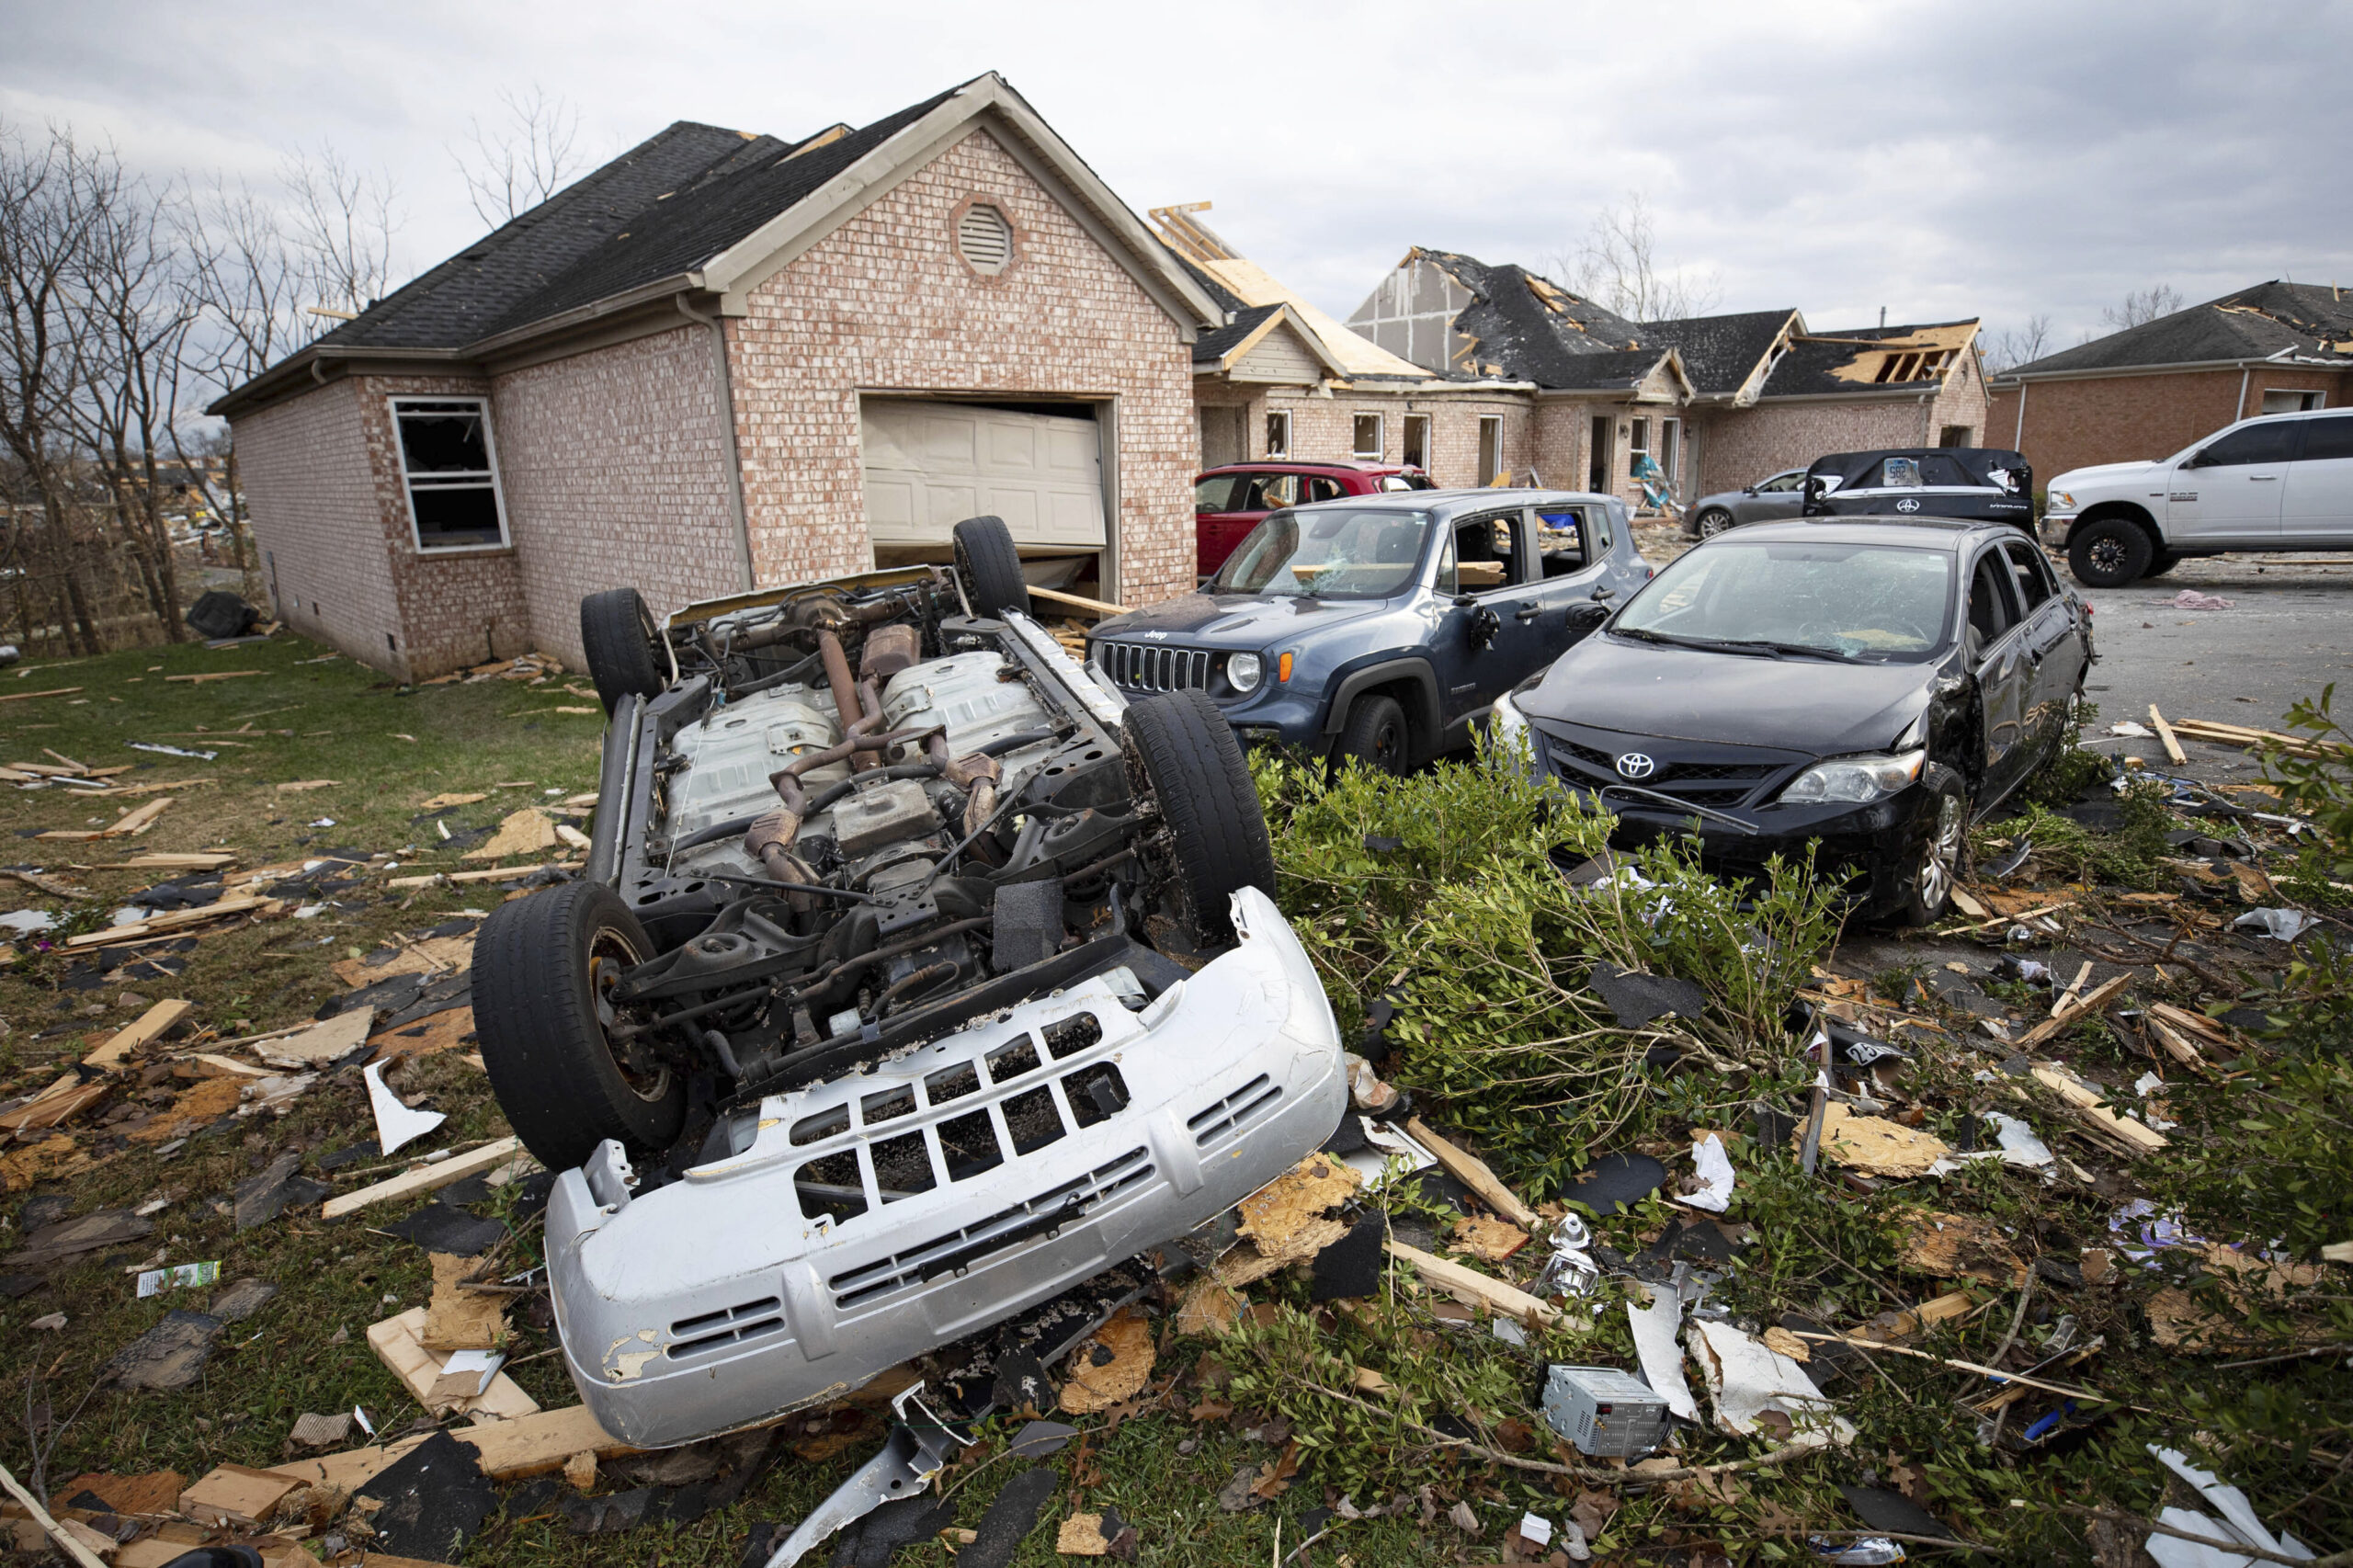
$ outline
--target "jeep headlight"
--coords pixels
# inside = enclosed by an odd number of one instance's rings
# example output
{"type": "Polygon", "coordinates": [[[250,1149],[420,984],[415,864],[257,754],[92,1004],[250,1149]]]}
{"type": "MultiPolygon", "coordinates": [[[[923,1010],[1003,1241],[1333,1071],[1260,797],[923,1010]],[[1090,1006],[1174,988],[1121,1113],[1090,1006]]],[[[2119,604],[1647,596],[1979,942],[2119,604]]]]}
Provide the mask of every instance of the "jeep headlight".
{"type": "Polygon", "coordinates": [[[1239,693],[1246,694],[1256,689],[1262,681],[1264,670],[1263,661],[1260,655],[1247,652],[1230,654],[1226,662],[1226,678],[1233,688],[1239,693]]]}
{"type": "Polygon", "coordinates": [[[1924,748],[1897,754],[1865,754],[1825,760],[1806,768],[1780,793],[1782,803],[1867,803],[1890,796],[1918,778],[1927,757],[1924,748]]]}

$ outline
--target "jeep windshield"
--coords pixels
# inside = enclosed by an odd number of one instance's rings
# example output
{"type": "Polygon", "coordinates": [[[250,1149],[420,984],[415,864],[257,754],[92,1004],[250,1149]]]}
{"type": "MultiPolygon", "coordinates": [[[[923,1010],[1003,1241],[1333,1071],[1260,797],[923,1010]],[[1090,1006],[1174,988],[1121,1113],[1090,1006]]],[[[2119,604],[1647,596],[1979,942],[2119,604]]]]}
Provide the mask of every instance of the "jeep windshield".
{"type": "Polygon", "coordinates": [[[1609,630],[1617,635],[1733,653],[1815,653],[1858,662],[1921,663],[1943,647],[1950,606],[1953,557],[1943,551],[1886,545],[1802,540],[1741,542],[1717,540],[1670,563],[1626,608],[1609,630]]]}
{"type": "Polygon", "coordinates": [[[1412,581],[1431,526],[1428,512],[1335,506],[1275,512],[1264,519],[1207,585],[1207,592],[1329,598],[1384,598],[1404,591],[1412,581]]]}

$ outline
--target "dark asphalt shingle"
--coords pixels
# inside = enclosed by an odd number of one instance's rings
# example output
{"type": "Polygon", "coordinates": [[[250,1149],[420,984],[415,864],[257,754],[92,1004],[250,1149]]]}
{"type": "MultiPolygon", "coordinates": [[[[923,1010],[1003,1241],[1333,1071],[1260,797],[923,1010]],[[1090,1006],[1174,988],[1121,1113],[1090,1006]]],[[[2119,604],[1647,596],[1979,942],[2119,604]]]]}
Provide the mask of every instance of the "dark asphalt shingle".
{"type": "Polygon", "coordinates": [[[2353,299],[2332,287],[2270,280],[2014,368],[2013,374],[2112,369],[2270,358],[2283,352],[2353,366],[2353,356],[2335,346],[2353,343],[2353,299]]]}

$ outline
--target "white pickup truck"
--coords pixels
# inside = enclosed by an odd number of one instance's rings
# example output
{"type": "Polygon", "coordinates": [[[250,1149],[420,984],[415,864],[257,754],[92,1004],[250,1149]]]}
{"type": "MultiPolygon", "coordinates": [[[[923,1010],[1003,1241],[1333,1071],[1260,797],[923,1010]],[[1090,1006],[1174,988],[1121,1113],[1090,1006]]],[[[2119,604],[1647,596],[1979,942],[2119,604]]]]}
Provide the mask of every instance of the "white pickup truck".
{"type": "Polygon", "coordinates": [[[2063,543],[2073,575],[2087,587],[2112,588],[2167,571],[2183,559],[2246,551],[2353,550],[2353,411],[2269,415],[2242,421],[2166,460],[2099,465],[2065,472],[2049,481],[2043,526],[2046,540],[2063,543]]]}

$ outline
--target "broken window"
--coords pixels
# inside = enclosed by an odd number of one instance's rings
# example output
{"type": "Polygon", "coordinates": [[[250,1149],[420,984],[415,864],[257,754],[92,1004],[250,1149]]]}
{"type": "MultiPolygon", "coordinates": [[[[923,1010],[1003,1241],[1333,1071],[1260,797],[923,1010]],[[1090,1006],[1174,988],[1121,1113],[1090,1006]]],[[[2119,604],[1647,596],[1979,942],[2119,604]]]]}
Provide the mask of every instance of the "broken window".
{"type": "Polygon", "coordinates": [[[1360,414],[1353,415],[1354,455],[1360,459],[1380,460],[1383,450],[1383,418],[1380,414],[1360,414]]]}
{"type": "Polygon", "coordinates": [[[1681,420],[1664,416],[1660,421],[1659,467],[1670,483],[1676,480],[1681,420]]]}
{"type": "Polygon", "coordinates": [[[1240,509],[1234,504],[1237,490],[1245,483],[1245,476],[1234,474],[1216,474],[1200,479],[1196,485],[1196,514],[1218,514],[1240,509]]]}
{"type": "Polygon", "coordinates": [[[2268,415],[2313,411],[2325,405],[2325,394],[2320,392],[2268,390],[2262,393],[2261,414],[2268,415]]]}
{"type": "Polygon", "coordinates": [[[1274,410],[1266,415],[1266,456],[1270,459],[1289,457],[1290,449],[1291,417],[1288,410],[1274,410]]]}
{"type": "Polygon", "coordinates": [[[1479,419],[1479,449],[1478,484],[1482,487],[1493,485],[1501,473],[1501,416],[1488,415],[1479,419]]]}
{"type": "Polygon", "coordinates": [[[1404,419],[1401,460],[1404,465],[1426,468],[1428,464],[1430,416],[1424,415],[1406,415],[1404,419]]]}
{"type": "Polygon", "coordinates": [[[1973,445],[1972,429],[1965,426],[1946,426],[1941,427],[1938,443],[1940,448],[1966,448],[1973,445]]]}
{"type": "Polygon", "coordinates": [[[507,544],[486,399],[394,399],[391,400],[415,545],[420,551],[500,548],[507,544]]]}
{"type": "Polygon", "coordinates": [[[2046,562],[2035,548],[2023,542],[2014,542],[2003,546],[2012,568],[2017,587],[2025,610],[2029,615],[2049,599],[2054,588],[2046,562]]]}

